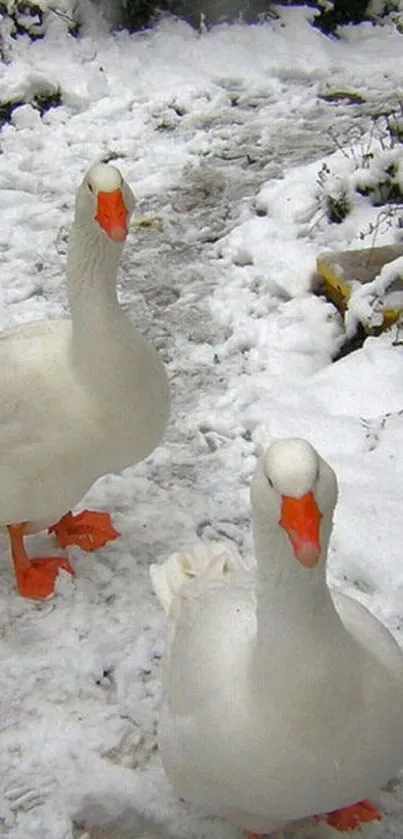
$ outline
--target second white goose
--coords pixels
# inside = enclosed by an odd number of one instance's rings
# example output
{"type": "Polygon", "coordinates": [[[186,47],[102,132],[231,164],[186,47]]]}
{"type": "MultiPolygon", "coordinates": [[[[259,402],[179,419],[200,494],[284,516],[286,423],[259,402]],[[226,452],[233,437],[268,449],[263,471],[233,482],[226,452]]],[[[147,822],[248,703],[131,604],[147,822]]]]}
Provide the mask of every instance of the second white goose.
{"type": "Polygon", "coordinates": [[[199,548],[194,553],[173,555],[164,565],[152,568],[153,585],[172,621],[164,669],[164,694],[159,733],[162,761],[177,794],[209,814],[222,816],[251,831],[268,833],[298,819],[325,813],[328,823],[345,830],[382,815],[364,796],[371,795],[403,765],[403,654],[389,632],[362,605],[344,595],[328,591],[325,562],[338,490],[334,472],[309,443],[299,438],[275,441],[258,461],[251,488],[256,567],[246,568],[237,554],[221,546],[199,548]]]}

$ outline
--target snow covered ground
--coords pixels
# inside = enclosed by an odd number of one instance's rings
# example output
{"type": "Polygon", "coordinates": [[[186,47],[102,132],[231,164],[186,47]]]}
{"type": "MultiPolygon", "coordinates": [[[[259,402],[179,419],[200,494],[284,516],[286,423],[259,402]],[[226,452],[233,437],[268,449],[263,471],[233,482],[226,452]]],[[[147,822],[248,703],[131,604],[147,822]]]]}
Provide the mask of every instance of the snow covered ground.
{"type": "MultiPolygon", "coordinates": [[[[155,749],[165,619],[150,586],[148,565],[201,539],[229,538],[247,552],[251,547],[248,485],[259,447],[277,435],[301,435],[312,441],[337,470],[341,489],[328,567],[331,583],[363,601],[403,640],[402,484],[403,480],[403,348],[393,344],[394,333],[367,340],[364,348],[332,365],[331,359],[340,344],[342,328],[334,307],[307,291],[318,251],[362,246],[360,235],[378,216],[366,199],[354,196],[353,211],[341,225],[329,225],[318,200],[318,174],[325,161],[337,178],[355,171],[353,145],[369,127],[368,116],[403,100],[403,37],[391,27],[360,26],[336,42],[311,29],[302,10],[283,10],[282,19],[259,26],[223,26],[200,36],[181,23],[163,22],[154,32],[110,36],[93,24],[79,41],[68,36],[57,17],[43,42],[16,41],[11,62],[0,66],[0,99],[28,98],[51,83],[61,88],[63,105],[41,116],[28,104],[18,108],[0,134],[0,247],[1,257],[0,326],[35,318],[66,316],[64,276],[66,244],[76,186],[91,162],[113,158],[138,195],[138,214],[160,218],[160,225],[132,229],[122,262],[120,298],[134,320],[158,346],[168,366],[175,399],[166,440],[143,465],[100,480],[81,504],[109,510],[122,537],[91,557],[73,548],[68,554],[78,573],[75,580],[60,578],[58,595],[46,603],[26,602],[16,595],[6,540],[2,537],[0,572],[0,834],[15,839],[72,839],[92,825],[111,823],[131,839],[150,831],[166,837],[238,837],[234,827],[195,816],[172,797],[155,749]],[[322,99],[323,94],[346,92],[361,94],[362,103],[322,99]]],[[[399,779],[379,799],[387,814],[380,826],[366,828],[367,835],[402,836],[403,788],[399,779]]],[[[393,241],[393,230],[385,223],[378,232],[377,245],[393,241]]],[[[316,824],[308,832],[313,839],[333,832],[316,824]]],[[[49,547],[51,538],[41,534],[35,542],[49,547]]]]}

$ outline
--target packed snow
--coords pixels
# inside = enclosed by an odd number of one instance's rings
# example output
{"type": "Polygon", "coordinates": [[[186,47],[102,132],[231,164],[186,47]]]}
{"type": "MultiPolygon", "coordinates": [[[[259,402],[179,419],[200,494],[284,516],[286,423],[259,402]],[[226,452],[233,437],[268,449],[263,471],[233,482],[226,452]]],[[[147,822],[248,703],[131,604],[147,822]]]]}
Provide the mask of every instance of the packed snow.
{"type": "MultiPolygon", "coordinates": [[[[142,465],[101,479],[79,505],[108,510],[122,537],[91,556],[68,549],[77,577],[60,574],[56,597],[42,603],[23,600],[17,594],[5,536],[0,561],[0,834],[15,839],[73,839],[97,825],[131,839],[144,835],[233,839],[240,834],[234,826],[200,816],[174,798],[159,762],[156,734],[166,619],[152,591],[148,566],[185,547],[225,538],[246,554],[251,550],[249,484],[258,451],[275,436],[299,435],[311,441],[336,470],[341,489],[328,565],[330,582],[371,608],[403,644],[402,480],[403,472],[403,347],[395,342],[396,330],[368,339],[362,348],[332,364],[343,339],[343,326],[334,306],[309,291],[317,253],[366,245],[392,243],[400,233],[390,217],[379,224],[379,209],[353,189],[363,150],[380,139],[371,135],[371,116],[402,102],[403,37],[391,23],[345,29],[341,40],[329,39],[311,27],[307,9],[282,9],[280,19],[253,26],[223,25],[200,35],[181,22],[164,20],[151,32],[111,34],[93,17],[78,40],[69,35],[62,18],[55,15],[44,40],[17,39],[0,69],[0,99],[22,101],[0,133],[0,187],[2,279],[0,297],[1,327],[37,318],[66,316],[65,268],[66,246],[76,188],[88,166],[101,159],[115,161],[137,194],[137,214],[122,259],[119,297],[135,322],[157,346],[167,365],[175,400],[166,439],[142,465]],[[352,209],[341,224],[330,224],[324,211],[323,166],[347,187],[352,209]],[[36,91],[61,91],[62,105],[41,115],[29,102],[36,91]]],[[[398,778],[377,796],[386,817],[364,833],[384,837],[400,836],[403,828],[403,780],[398,778]]],[[[331,836],[331,828],[317,824],[290,832],[297,838],[331,836]]],[[[32,536],[32,545],[52,551],[51,536],[32,536]]],[[[383,273],[378,284],[383,292],[391,276],[383,273]]]]}

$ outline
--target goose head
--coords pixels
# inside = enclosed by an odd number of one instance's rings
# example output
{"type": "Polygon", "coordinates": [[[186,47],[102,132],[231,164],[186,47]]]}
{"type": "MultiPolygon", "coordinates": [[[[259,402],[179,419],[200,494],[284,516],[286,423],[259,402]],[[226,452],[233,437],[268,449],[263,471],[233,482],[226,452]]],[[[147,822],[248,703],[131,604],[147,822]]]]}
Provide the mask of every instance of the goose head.
{"type": "Polygon", "coordinates": [[[283,561],[296,561],[301,569],[313,569],[326,554],[332,526],[332,518],[337,499],[337,483],[335,473],[308,442],[298,437],[274,441],[264,452],[258,461],[251,487],[255,540],[258,558],[270,546],[270,553],[283,561]]]}
{"type": "Polygon", "coordinates": [[[117,168],[109,164],[98,163],[92,166],[87,172],[76,194],[75,219],[76,223],[80,228],[87,229],[89,225],[102,236],[107,236],[112,242],[123,243],[128,233],[128,223],[134,208],[135,202],[133,193],[117,168]]]}

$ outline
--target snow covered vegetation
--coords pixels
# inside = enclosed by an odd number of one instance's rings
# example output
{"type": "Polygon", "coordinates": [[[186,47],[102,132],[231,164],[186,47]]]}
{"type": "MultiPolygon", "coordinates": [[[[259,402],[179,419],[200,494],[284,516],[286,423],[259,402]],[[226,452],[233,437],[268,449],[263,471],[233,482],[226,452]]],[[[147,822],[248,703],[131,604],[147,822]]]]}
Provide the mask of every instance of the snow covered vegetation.
{"type": "MultiPolygon", "coordinates": [[[[181,804],[163,773],[157,743],[166,617],[151,588],[149,566],[162,564],[172,553],[209,549],[219,540],[247,562],[252,546],[249,486],[260,453],[275,437],[298,436],[307,439],[334,470],[340,487],[328,557],[328,581],[336,591],[353,596],[381,620],[403,646],[402,484],[403,464],[403,353],[397,328],[366,340],[363,347],[333,364],[345,337],[345,324],[334,306],[310,290],[317,253],[401,242],[402,225],[402,41],[399,4],[371,3],[372,14],[385,18],[339,28],[331,39],[313,25],[317,9],[277,6],[275,15],[250,25],[237,21],[203,29],[164,15],[154,27],[134,33],[107,25],[99,7],[84,1],[41,5],[9,5],[2,19],[0,173],[1,329],[42,318],[67,318],[66,256],[77,188],[92,163],[114,162],[135,194],[136,206],[120,265],[118,299],[132,322],[155,346],[166,367],[173,395],[171,419],[163,441],[145,461],[97,480],[77,507],[108,511],[120,536],[89,556],[77,546],[66,549],[75,577],[61,571],[51,600],[25,600],[17,594],[6,538],[2,536],[0,563],[0,834],[11,839],[76,839],[106,835],[131,839],[150,834],[168,839],[238,839],[238,828],[181,804]]],[[[400,774],[381,790],[371,790],[385,817],[364,831],[384,839],[400,836],[403,830],[403,786],[400,774]]],[[[296,838],[334,836],[331,826],[314,821],[288,831],[296,838]]],[[[371,290],[372,299],[384,295],[402,267],[400,262],[382,271],[371,290]]],[[[54,553],[53,537],[44,532],[28,538],[33,553],[54,553]]],[[[373,303],[356,299],[356,314],[373,303]]],[[[0,399],[0,413],[15,410],[0,399]]],[[[56,457],[46,468],[58,469],[56,457]]]]}
{"type": "MultiPolygon", "coordinates": [[[[5,43],[9,37],[26,34],[33,39],[42,37],[47,30],[48,23],[54,15],[60,16],[68,25],[70,32],[77,35],[86,25],[88,15],[92,16],[91,4],[111,26],[128,28],[133,31],[155,24],[162,16],[171,15],[186,21],[199,30],[218,23],[237,21],[252,23],[279,16],[281,5],[300,5],[299,0],[284,0],[279,4],[269,0],[55,0],[0,0],[0,6],[2,39],[5,43]]],[[[381,21],[385,18],[394,19],[398,26],[400,22],[401,0],[310,0],[309,7],[316,11],[312,23],[327,34],[336,34],[339,26],[359,23],[366,20],[381,21]]]]}

